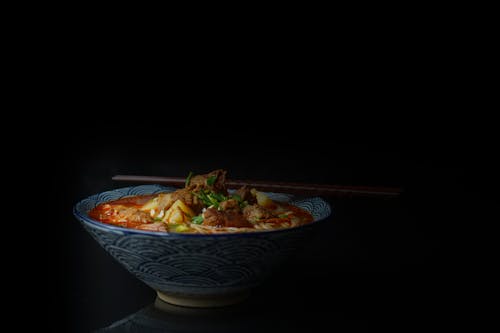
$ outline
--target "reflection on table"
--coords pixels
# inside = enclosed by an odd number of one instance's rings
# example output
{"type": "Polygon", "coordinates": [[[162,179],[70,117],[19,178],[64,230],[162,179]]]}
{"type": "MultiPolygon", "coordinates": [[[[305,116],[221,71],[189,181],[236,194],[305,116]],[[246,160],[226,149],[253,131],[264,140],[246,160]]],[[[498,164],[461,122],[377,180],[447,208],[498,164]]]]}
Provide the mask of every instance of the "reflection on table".
{"type": "Polygon", "coordinates": [[[255,315],[256,311],[251,309],[256,305],[250,301],[246,301],[237,305],[217,308],[188,308],[169,304],[156,297],[155,302],[128,316],[113,323],[107,327],[98,330],[95,332],[209,332],[254,332],[265,331],[274,328],[278,328],[288,330],[293,330],[294,325],[288,317],[278,316],[277,312],[273,313],[266,311],[257,316],[255,315]]]}

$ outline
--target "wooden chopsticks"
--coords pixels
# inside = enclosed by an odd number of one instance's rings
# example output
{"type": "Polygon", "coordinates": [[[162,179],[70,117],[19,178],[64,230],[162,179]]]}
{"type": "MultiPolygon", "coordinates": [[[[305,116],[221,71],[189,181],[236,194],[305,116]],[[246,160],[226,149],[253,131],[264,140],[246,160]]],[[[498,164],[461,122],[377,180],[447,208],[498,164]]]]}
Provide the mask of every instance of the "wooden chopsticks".
{"type": "MultiPolygon", "coordinates": [[[[293,194],[326,196],[339,197],[351,197],[355,196],[374,197],[396,197],[400,195],[403,189],[390,187],[349,186],[339,185],[316,184],[283,182],[274,182],[251,180],[226,180],[226,186],[229,188],[238,188],[244,185],[263,191],[289,193],[293,194]]],[[[177,187],[184,187],[186,179],[181,177],[167,177],[151,176],[129,175],[117,175],[111,178],[116,181],[149,184],[156,184],[169,185],[177,187]]]]}

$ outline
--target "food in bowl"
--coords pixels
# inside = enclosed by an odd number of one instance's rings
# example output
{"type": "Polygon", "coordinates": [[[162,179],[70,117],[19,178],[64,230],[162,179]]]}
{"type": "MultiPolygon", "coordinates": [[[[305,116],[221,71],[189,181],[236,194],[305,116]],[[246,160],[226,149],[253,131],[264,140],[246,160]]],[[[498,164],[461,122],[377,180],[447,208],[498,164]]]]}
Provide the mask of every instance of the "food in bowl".
{"type": "Polygon", "coordinates": [[[314,219],[310,212],[292,204],[271,199],[266,193],[244,186],[230,193],[227,188],[225,182],[227,171],[220,169],[203,175],[187,176],[185,187],[174,192],[132,196],[118,199],[99,204],[88,213],[90,217],[101,222],[122,227],[148,231],[210,234],[217,233],[234,233],[281,229],[295,227],[312,222],[314,219]]]}
{"type": "MultiPolygon", "coordinates": [[[[286,208],[288,204],[311,215],[314,220],[307,222],[308,218],[296,227],[273,224],[273,229],[259,229],[246,227],[214,226],[207,226],[210,232],[182,231],[169,232],[168,223],[155,221],[143,224],[152,225],[158,222],[165,224],[165,231],[139,229],[133,225],[127,226],[132,220],[119,221],[115,224],[99,221],[95,215],[99,206],[118,202],[136,202],[130,205],[142,207],[157,195],[178,192],[179,188],[156,185],[140,185],[131,187],[119,188],[95,194],[81,200],[74,205],[73,213],[88,233],[114,258],[132,274],[156,291],[160,299],[173,304],[194,307],[208,307],[228,305],[241,301],[250,294],[251,289],[259,285],[271,274],[278,269],[311,239],[312,231],[317,230],[318,223],[329,219],[331,212],[330,204],[319,197],[298,197],[283,193],[265,192],[263,198],[267,198],[276,204],[286,208]]],[[[188,186],[196,184],[201,178],[190,177],[188,186]]],[[[225,173],[215,171],[221,179],[225,178],[225,173]]],[[[228,190],[227,197],[237,192],[228,190]]],[[[192,218],[184,223],[189,228],[192,218]]],[[[257,194],[254,190],[255,200],[258,200],[257,194]]]]}

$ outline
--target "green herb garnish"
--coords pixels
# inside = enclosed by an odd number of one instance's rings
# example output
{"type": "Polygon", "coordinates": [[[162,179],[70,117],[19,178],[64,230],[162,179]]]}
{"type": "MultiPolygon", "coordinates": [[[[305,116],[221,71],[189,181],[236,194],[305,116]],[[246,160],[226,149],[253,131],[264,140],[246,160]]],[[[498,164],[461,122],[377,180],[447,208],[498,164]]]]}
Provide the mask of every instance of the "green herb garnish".
{"type": "Polygon", "coordinates": [[[210,191],[207,191],[202,189],[202,190],[192,193],[196,196],[202,201],[204,205],[209,206],[219,207],[220,202],[228,200],[227,199],[227,197],[221,194],[210,191]]]}
{"type": "Polygon", "coordinates": [[[194,172],[190,171],[186,179],[185,186],[186,187],[188,187],[190,183],[191,179],[193,175],[193,173],[194,172]]]}
{"type": "Polygon", "coordinates": [[[234,199],[240,203],[242,202],[242,199],[240,195],[236,194],[232,194],[231,196],[230,194],[230,198],[234,199]]]}
{"type": "Polygon", "coordinates": [[[247,201],[243,201],[240,195],[236,194],[233,194],[229,196],[229,199],[233,199],[237,201],[241,209],[242,209],[248,205],[248,203],[247,201]]]}
{"type": "Polygon", "coordinates": [[[191,221],[192,223],[197,224],[202,224],[204,219],[203,220],[203,215],[201,214],[197,216],[194,216],[191,221]]]}
{"type": "Polygon", "coordinates": [[[227,197],[221,194],[213,192],[212,192],[208,194],[208,195],[213,201],[219,203],[227,200],[227,197]]]}
{"type": "Polygon", "coordinates": [[[213,175],[209,177],[206,180],[206,184],[210,186],[212,186],[215,182],[217,178],[217,175],[213,175]]]}
{"type": "Polygon", "coordinates": [[[288,218],[288,214],[281,214],[277,216],[280,218],[288,218]]]}

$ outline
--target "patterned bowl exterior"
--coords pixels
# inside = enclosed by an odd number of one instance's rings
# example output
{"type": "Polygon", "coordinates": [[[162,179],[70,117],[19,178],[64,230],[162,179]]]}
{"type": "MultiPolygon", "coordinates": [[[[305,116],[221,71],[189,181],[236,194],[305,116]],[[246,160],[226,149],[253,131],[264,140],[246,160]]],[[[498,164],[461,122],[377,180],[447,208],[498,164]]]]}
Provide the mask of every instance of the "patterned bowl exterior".
{"type": "Polygon", "coordinates": [[[303,226],[287,229],[246,233],[205,235],[199,234],[163,233],[129,229],[101,223],[90,218],[87,213],[98,204],[126,196],[175,191],[177,188],[154,185],[143,185],[113,190],[94,195],[79,202],[74,207],[73,212],[76,217],[99,244],[130,272],[152,288],[168,294],[191,296],[206,296],[226,294],[244,291],[258,284],[293,252],[299,247],[313,225],[331,216],[331,209],[328,203],[318,197],[296,200],[291,195],[276,193],[267,193],[273,200],[288,201],[311,212],[315,219],[313,223],[303,226]]]}

